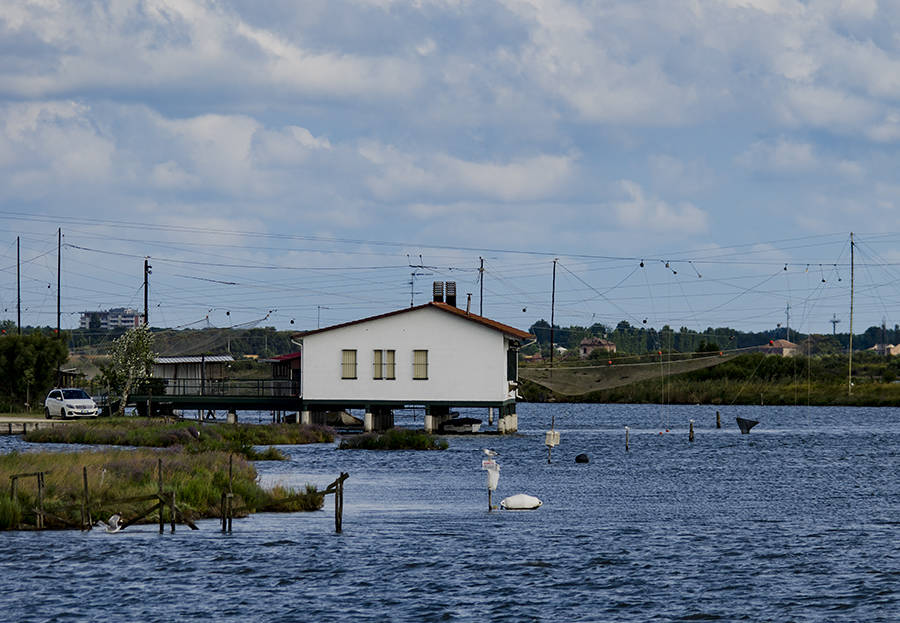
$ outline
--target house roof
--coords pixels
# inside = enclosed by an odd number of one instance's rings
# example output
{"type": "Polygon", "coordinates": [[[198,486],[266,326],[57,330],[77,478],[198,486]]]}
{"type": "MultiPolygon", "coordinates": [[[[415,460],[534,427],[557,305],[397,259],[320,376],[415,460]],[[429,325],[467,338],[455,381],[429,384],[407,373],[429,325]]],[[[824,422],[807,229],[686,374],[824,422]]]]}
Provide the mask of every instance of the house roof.
{"type": "Polygon", "coordinates": [[[171,364],[194,363],[219,363],[234,362],[232,355],[208,355],[206,356],[174,356],[158,357],[154,358],[154,363],[160,365],[171,364]]]}
{"type": "Polygon", "coordinates": [[[615,346],[614,342],[603,338],[592,337],[590,338],[584,338],[580,343],[581,346],[615,346]]]}
{"type": "Polygon", "coordinates": [[[301,352],[296,352],[282,355],[278,355],[270,358],[259,360],[260,362],[265,363],[279,363],[292,360],[301,358],[301,352]]]}
{"type": "Polygon", "coordinates": [[[380,319],[428,308],[432,308],[446,312],[487,327],[521,340],[534,339],[535,336],[526,332],[493,320],[467,312],[447,303],[439,302],[429,302],[425,304],[370,317],[319,329],[294,334],[292,337],[300,339],[304,337],[380,319]]]}
{"type": "Polygon", "coordinates": [[[795,349],[798,348],[798,344],[789,341],[784,339],[777,339],[768,344],[764,346],[771,348],[791,348],[795,349]]]}

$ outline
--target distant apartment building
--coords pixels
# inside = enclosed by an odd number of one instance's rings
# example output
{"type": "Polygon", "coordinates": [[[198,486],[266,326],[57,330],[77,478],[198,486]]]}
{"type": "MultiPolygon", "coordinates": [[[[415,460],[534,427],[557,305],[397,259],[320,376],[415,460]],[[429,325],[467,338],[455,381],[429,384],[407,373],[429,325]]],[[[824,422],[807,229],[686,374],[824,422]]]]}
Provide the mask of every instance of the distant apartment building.
{"type": "Polygon", "coordinates": [[[80,321],[80,328],[85,329],[106,330],[118,328],[132,328],[140,326],[142,316],[137,310],[130,308],[114,308],[107,310],[89,311],[81,312],[80,321]]]}

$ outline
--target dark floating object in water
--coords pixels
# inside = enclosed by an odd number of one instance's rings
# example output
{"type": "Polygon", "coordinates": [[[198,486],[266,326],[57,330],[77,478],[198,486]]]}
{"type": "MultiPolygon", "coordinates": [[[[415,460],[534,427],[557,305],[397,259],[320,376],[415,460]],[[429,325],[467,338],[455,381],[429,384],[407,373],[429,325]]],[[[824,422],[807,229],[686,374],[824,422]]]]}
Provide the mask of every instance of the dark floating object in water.
{"type": "Polygon", "coordinates": [[[749,434],[751,429],[759,423],[758,421],[737,417],[736,420],[742,434],[749,434]]]}
{"type": "Polygon", "coordinates": [[[466,417],[455,417],[442,424],[439,428],[439,432],[444,433],[455,433],[459,434],[470,433],[476,433],[480,431],[482,420],[476,418],[466,417]]]}
{"type": "Polygon", "coordinates": [[[589,458],[587,454],[583,453],[579,454],[575,457],[575,462],[578,463],[589,463],[589,458]]]}

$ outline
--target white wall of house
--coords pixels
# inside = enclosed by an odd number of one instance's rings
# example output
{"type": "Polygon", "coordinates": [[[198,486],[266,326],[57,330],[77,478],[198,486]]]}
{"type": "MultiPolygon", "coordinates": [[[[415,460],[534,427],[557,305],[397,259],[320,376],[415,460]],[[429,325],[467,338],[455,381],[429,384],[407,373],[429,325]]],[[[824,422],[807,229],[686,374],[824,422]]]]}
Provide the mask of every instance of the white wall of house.
{"type": "Polygon", "coordinates": [[[507,379],[507,349],[510,341],[502,332],[435,308],[427,307],[306,336],[302,340],[302,396],[304,400],[349,400],[394,401],[412,403],[420,401],[505,401],[515,397],[507,379]],[[377,350],[395,350],[396,380],[373,380],[373,351],[377,350]],[[413,350],[428,350],[428,380],[413,380],[413,350]],[[342,352],[346,349],[357,350],[357,379],[342,379],[342,352]]]}

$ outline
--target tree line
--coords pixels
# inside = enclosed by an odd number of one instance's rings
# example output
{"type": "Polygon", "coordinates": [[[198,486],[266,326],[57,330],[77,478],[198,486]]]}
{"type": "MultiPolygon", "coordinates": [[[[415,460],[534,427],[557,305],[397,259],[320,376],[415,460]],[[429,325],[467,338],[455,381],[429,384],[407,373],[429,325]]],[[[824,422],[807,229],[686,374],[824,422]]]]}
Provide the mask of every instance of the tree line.
{"type": "MultiPolygon", "coordinates": [[[[616,344],[617,353],[640,354],[659,351],[684,353],[704,351],[741,349],[761,346],[778,339],[787,339],[787,329],[779,327],[762,332],[746,332],[728,327],[708,328],[704,331],[698,331],[682,326],[676,330],[667,324],[659,330],[652,327],[634,326],[624,319],[614,327],[599,323],[587,327],[581,326],[553,326],[553,343],[571,350],[577,350],[582,340],[588,338],[604,338],[616,344]]],[[[789,341],[805,346],[801,350],[806,353],[807,340],[810,354],[837,354],[849,350],[849,333],[807,335],[791,331],[789,341]]],[[[893,328],[870,327],[861,334],[854,334],[854,350],[865,350],[880,344],[897,344],[900,340],[900,325],[895,324],[893,328]]],[[[530,326],[528,331],[537,337],[537,345],[530,350],[536,351],[539,346],[543,352],[549,352],[550,338],[550,324],[542,318],[530,326]]]]}

